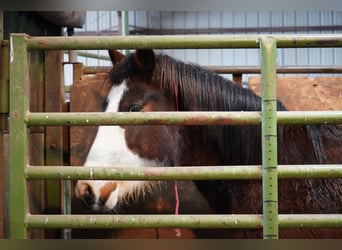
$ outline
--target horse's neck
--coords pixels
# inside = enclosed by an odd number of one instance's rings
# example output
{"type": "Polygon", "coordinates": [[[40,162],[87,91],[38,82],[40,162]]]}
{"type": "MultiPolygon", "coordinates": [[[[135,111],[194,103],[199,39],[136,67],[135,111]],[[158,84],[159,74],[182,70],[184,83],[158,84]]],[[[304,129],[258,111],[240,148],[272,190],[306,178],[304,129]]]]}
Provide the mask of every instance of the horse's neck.
{"type": "Polygon", "coordinates": [[[180,163],[183,165],[223,165],[246,164],[261,164],[261,142],[260,127],[252,125],[250,126],[185,126],[182,130],[183,148],[181,151],[180,163]]]}
{"type": "Polygon", "coordinates": [[[313,163],[315,164],[320,163],[326,163],[330,164],[339,163],[342,161],[342,153],[341,149],[342,145],[342,130],[339,126],[331,125],[311,125],[307,126],[303,125],[296,125],[292,126],[283,126],[279,131],[278,138],[279,136],[279,149],[280,153],[279,155],[280,159],[279,160],[280,164],[290,164],[313,163]]]}
{"type": "MultiPolygon", "coordinates": [[[[262,154],[261,148],[262,144],[261,129],[259,125],[248,125],[240,126],[237,125],[233,126],[200,126],[196,127],[184,126],[182,136],[184,142],[180,160],[180,165],[219,165],[221,164],[228,165],[261,164],[262,154]]],[[[278,128],[278,164],[321,163],[325,161],[326,145],[324,143],[325,137],[321,135],[319,127],[312,126],[309,128],[303,125],[280,125],[278,128]]],[[[338,149],[342,146],[341,140],[336,140],[335,145],[335,151],[331,151],[335,158],[342,158],[342,154],[338,154],[338,149]]],[[[334,142],[329,139],[329,143],[334,142]]]]}
{"type": "Polygon", "coordinates": [[[210,140],[206,131],[206,126],[183,126],[181,130],[182,144],[182,150],[179,150],[180,156],[180,164],[185,166],[218,165],[222,164],[221,159],[217,145],[210,140]]]}

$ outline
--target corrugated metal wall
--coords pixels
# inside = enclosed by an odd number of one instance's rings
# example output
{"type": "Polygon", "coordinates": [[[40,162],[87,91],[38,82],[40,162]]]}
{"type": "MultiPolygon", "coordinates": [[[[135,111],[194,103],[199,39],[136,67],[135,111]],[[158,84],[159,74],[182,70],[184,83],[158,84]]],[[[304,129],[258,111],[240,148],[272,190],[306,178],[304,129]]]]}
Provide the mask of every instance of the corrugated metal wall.
{"type": "MultiPolygon", "coordinates": [[[[228,11],[214,12],[210,11],[204,12],[182,12],[130,11],[129,18],[130,31],[135,34],[145,34],[148,32],[155,34],[159,32],[181,32],[181,30],[186,30],[182,33],[191,32],[196,32],[228,34],[256,34],[279,33],[303,33],[305,34],[342,33],[342,11],[228,11]]],[[[252,49],[248,50],[244,49],[222,49],[208,50],[204,49],[200,50],[164,50],[163,52],[184,61],[197,63],[201,65],[259,66],[259,51],[252,49]]],[[[278,66],[284,66],[333,65],[342,65],[342,49],[338,48],[304,49],[278,49],[278,66]]],[[[77,34],[95,34],[99,35],[118,34],[119,32],[118,15],[116,11],[89,11],[87,14],[87,21],[85,27],[76,31],[77,34]]],[[[108,65],[108,62],[94,59],[82,59],[86,65],[108,65]]],[[[94,53],[106,55],[106,51],[93,51],[94,53]]],[[[248,76],[243,77],[245,81],[248,76]]]]}

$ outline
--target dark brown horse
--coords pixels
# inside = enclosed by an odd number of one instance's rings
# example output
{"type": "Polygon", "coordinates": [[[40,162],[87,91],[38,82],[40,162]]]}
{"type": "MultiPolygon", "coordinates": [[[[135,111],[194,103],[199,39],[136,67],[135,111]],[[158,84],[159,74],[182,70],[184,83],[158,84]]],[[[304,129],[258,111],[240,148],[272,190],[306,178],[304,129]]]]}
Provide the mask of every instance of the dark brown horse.
{"type": "MultiPolygon", "coordinates": [[[[214,73],[203,69],[198,66],[177,61],[166,55],[155,55],[152,50],[138,50],[125,58],[112,53],[113,68],[109,74],[109,79],[113,86],[109,93],[105,107],[105,112],[194,111],[261,111],[261,98],[249,90],[236,85],[214,73]]],[[[184,166],[195,165],[238,165],[261,164],[261,127],[253,125],[205,126],[100,126],[97,134],[84,166],[158,166],[162,167],[180,165],[184,166]]],[[[312,164],[323,163],[338,164],[342,162],[342,127],[331,125],[300,125],[282,126],[278,125],[278,164],[312,164]]],[[[342,213],[342,179],[309,179],[279,180],[279,214],[301,214],[342,213]]],[[[242,180],[240,181],[196,181],[196,186],[206,199],[215,213],[239,214],[262,214],[261,180],[242,180]]],[[[90,209],[100,211],[117,210],[129,201],[147,192],[151,192],[158,187],[155,182],[135,181],[80,181],[76,185],[76,193],[90,209]]],[[[280,229],[280,238],[342,238],[342,230],[326,228],[314,229],[280,229]]],[[[238,230],[228,230],[216,237],[239,238],[262,238],[262,229],[238,230]]],[[[279,111],[287,110],[279,101],[277,107],[279,111]]]]}

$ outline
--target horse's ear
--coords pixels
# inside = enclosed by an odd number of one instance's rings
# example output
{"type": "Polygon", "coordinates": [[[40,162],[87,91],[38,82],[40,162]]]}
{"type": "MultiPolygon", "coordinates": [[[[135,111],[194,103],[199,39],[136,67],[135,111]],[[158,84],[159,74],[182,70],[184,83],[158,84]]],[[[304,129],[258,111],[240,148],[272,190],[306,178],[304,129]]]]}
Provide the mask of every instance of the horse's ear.
{"type": "Polygon", "coordinates": [[[123,60],[126,56],[123,54],[116,50],[108,50],[109,56],[112,62],[113,67],[114,66],[123,60]]]}
{"type": "Polygon", "coordinates": [[[156,63],[156,58],[154,53],[153,50],[149,49],[139,49],[141,50],[137,50],[135,54],[135,60],[138,67],[142,72],[150,73],[154,70],[156,63]]]}

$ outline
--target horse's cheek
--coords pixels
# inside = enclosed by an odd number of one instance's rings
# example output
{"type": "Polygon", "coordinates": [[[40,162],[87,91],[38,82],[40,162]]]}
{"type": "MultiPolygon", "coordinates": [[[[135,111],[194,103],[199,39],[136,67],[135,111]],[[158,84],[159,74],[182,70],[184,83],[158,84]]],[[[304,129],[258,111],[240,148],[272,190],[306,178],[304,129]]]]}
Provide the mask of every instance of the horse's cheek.
{"type": "Polygon", "coordinates": [[[137,144],[139,143],[139,139],[138,135],[132,127],[128,126],[127,126],[125,130],[125,139],[127,146],[132,152],[136,154],[138,153],[137,151],[138,149],[137,144]]]}
{"type": "Polygon", "coordinates": [[[125,139],[128,147],[134,154],[138,155],[143,158],[148,159],[157,159],[161,161],[168,160],[172,158],[170,155],[169,149],[173,147],[174,143],[173,138],[169,136],[170,132],[163,126],[136,126],[134,127],[127,127],[125,133],[125,139]]]}
{"type": "Polygon", "coordinates": [[[151,135],[149,129],[145,127],[147,126],[140,126],[132,127],[130,126],[126,128],[125,133],[125,138],[127,146],[129,149],[131,151],[135,154],[143,158],[149,159],[153,159],[156,155],[154,147],[155,143],[154,139],[155,137],[151,135]]]}

